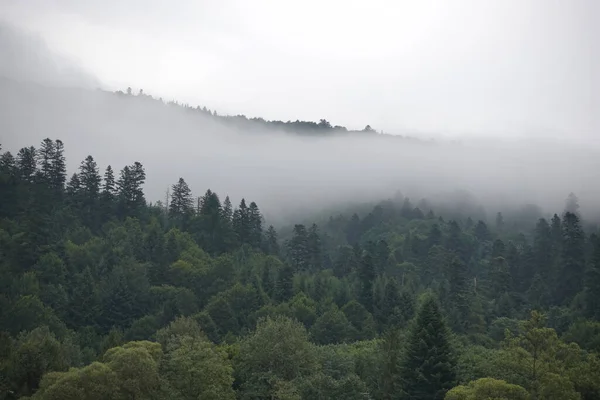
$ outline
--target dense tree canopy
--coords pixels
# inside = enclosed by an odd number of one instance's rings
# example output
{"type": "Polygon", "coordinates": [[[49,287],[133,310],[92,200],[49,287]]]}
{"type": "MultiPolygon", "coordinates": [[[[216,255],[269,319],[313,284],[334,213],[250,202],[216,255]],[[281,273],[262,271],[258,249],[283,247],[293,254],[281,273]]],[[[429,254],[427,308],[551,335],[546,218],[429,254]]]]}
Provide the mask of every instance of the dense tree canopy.
{"type": "MultiPolygon", "coordinates": [[[[67,181],[65,150],[61,140],[46,139],[39,145],[0,154],[0,399],[370,399],[600,399],[600,243],[596,227],[581,216],[575,194],[569,196],[564,212],[524,219],[493,210],[491,222],[479,208],[437,209],[426,199],[416,202],[401,195],[374,205],[347,207],[329,217],[315,216],[275,229],[255,201],[223,197],[207,188],[190,188],[183,177],[172,184],[166,203],[148,203],[143,190],[147,172],[139,161],[115,170],[89,155],[80,164],[70,164],[75,172],[67,181]]],[[[309,129],[341,131],[324,120],[309,129]]]]}

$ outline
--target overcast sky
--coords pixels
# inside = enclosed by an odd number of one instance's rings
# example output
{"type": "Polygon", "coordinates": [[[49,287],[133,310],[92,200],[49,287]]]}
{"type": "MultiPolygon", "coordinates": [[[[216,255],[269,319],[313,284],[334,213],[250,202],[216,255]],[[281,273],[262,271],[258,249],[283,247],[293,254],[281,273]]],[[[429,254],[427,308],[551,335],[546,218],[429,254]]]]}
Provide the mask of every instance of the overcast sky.
{"type": "Polygon", "coordinates": [[[215,108],[220,112],[285,120],[326,118],[333,123],[359,129],[368,124],[388,132],[419,131],[434,134],[518,135],[575,137],[593,141],[600,133],[600,50],[600,2],[593,0],[476,0],[402,1],[304,0],[300,1],[262,0],[177,1],[139,0],[0,0],[0,18],[31,32],[38,33],[50,48],[74,60],[96,77],[105,89],[142,88],[150,94],[215,108]]]}

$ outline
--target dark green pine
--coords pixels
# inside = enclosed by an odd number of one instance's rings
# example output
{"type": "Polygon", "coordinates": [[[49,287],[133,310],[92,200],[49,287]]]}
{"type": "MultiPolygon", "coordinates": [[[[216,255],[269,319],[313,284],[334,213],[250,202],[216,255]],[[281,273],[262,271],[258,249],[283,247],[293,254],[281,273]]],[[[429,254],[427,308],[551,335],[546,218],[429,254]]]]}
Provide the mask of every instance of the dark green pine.
{"type": "Polygon", "coordinates": [[[412,400],[442,400],[448,390],[455,386],[456,381],[455,370],[455,365],[449,341],[449,331],[442,317],[438,304],[434,298],[428,297],[422,305],[409,334],[409,340],[402,368],[404,398],[412,400]]]}

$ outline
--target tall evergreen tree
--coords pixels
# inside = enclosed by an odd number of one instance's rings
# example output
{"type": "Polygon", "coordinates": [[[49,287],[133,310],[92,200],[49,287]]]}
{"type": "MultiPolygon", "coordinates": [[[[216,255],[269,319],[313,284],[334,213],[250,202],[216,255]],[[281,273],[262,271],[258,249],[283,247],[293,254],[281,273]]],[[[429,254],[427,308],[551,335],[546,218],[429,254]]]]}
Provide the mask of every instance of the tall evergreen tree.
{"type": "Polygon", "coordinates": [[[110,201],[114,200],[117,192],[116,190],[116,186],[114,174],[112,168],[109,164],[105,171],[103,179],[102,194],[105,199],[110,201]]]}
{"type": "Polygon", "coordinates": [[[275,229],[272,225],[270,225],[266,233],[266,252],[269,254],[277,256],[279,255],[279,246],[277,238],[277,233],[275,229]]]}
{"type": "Polygon", "coordinates": [[[276,298],[280,301],[286,301],[292,298],[293,294],[293,288],[294,268],[288,263],[284,263],[278,274],[275,288],[276,294],[276,298]]]}
{"type": "Polygon", "coordinates": [[[308,234],[306,228],[303,224],[295,224],[293,231],[293,236],[287,243],[287,251],[289,260],[295,271],[304,271],[309,269],[310,263],[310,253],[308,241],[308,234]]]}
{"type": "Polygon", "coordinates": [[[36,150],[33,146],[20,149],[17,155],[17,160],[16,164],[20,174],[21,179],[31,182],[33,181],[37,168],[36,157],[36,150]]]}
{"type": "Polygon", "coordinates": [[[249,211],[244,198],[242,199],[238,208],[234,212],[232,218],[232,225],[238,239],[240,243],[250,243],[251,237],[250,222],[249,211]]]}
{"type": "Polygon", "coordinates": [[[381,377],[381,395],[384,400],[400,400],[404,397],[402,391],[403,387],[401,371],[402,369],[402,350],[401,335],[399,329],[395,328],[386,332],[383,337],[383,351],[384,360],[383,369],[381,377]]]}
{"type": "Polygon", "coordinates": [[[600,321],[600,238],[594,234],[590,239],[593,244],[593,253],[587,273],[585,283],[586,312],[589,317],[595,319],[596,321],[600,321]]]}
{"type": "Polygon", "coordinates": [[[55,140],[54,151],[51,164],[51,185],[54,189],[58,191],[62,191],[64,187],[66,180],[66,159],[64,155],[64,143],[60,140],[55,140]]]}
{"type": "Polygon", "coordinates": [[[56,150],[54,141],[46,137],[42,142],[37,152],[37,156],[40,169],[41,175],[43,179],[47,184],[51,185],[52,175],[52,162],[56,150]]]}
{"type": "Polygon", "coordinates": [[[135,162],[133,165],[124,167],[121,172],[119,179],[117,183],[120,213],[122,217],[134,215],[146,204],[142,187],[145,181],[145,172],[141,163],[135,162]]]}
{"type": "Polygon", "coordinates": [[[551,227],[545,219],[541,217],[536,225],[534,236],[533,251],[534,261],[535,259],[534,274],[539,273],[541,278],[548,284],[555,278],[554,273],[554,260],[556,256],[554,252],[551,227]]]}
{"type": "Polygon", "coordinates": [[[322,248],[321,239],[319,234],[317,225],[313,223],[308,230],[307,235],[307,243],[309,260],[308,261],[310,271],[318,271],[322,269],[322,248]]]}
{"type": "Polygon", "coordinates": [[[407,347],[401,370],[402,370],[404,398],[412,400],[443,400],[446,392],[456,385],[455,364],[449,340],[449,332],[446,326],[436,301],[433,297],[428,296],[420,308],[409,334],[407,347]]]}
{"type": "Polygon", "coordinates": [[[491,235],[488,229],[486,224],[482,221],[480,219],[474,229],[474,234],[476,238],[480,241],[488,241],[491,239],[491,235]]]}
{"type": "Polygon", "coordinates": [[[191,190],[183,178],[180,177],[176,184],[172,185],[171,192],[171,200],[169,206],[169,216],[177,218],[181,218],[185,216],[190,216],[193,212],[193,200],[191,190]]]}
{"type": "Polygon", "coordinates": [[[251,202],[248,208],[249,239],[249,244],[256,248],[261,247],[263,230],[262,225],[262,216],[258,207],[255,202],[251,202]]]}
{"type": "Polygon", "coordinates": [[[566,211],[562,225],[563,233],[562,266],[558,288],[558,298],[564,303],[570,302],[573,298],[583,287],[585,268],[585,251],[584,253],[585,240],[584,233],[581,227],[579,218],[576,214],[566,211]]]}
{"type": "Polygon", "coordinates": [[[448,306],[451,311],[451,320],[453,328],[463,332],[467,331],[468,325],[472,293],[470,289],[470,279],[467,265],[455,256],[449,265],[448,280],[450,289],[448,306]]]}
{"type": "Polygon", "coordinates": [[[359,272],[360,285],[361,285],[359,297],[359,301],[369,312],[373,312],[373,283],[376,277],[374,264],[372,255],[367,251],[365,251],[362,257],[359,272]]]}

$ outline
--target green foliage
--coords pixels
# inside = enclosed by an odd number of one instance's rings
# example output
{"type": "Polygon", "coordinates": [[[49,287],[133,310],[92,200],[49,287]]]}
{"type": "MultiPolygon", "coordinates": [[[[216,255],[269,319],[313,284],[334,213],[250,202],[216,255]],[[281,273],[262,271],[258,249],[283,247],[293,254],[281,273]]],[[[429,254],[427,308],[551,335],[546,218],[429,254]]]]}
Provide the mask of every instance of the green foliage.
{"type": "Polygon", "coordinates": [[[450,390],[445,396],[444,400],[529,400],[529,394],[523,387],[507,383],[504,381],[491,378],[484,378],[471,382],[465,386],[458,386],[450,390]]]}
{"type": "Polygon", "coordinates": [[[424,301],[420,308],[408,338],[407,348],[401,370],[403,382],[403,389],[408,399],[443,399],[446,392],[454,386],[456,380],[455,373],[455,364],[450,344],[449,333],[435,299],[429,295],[424,301]]]}

